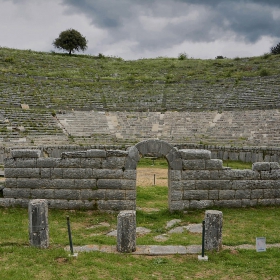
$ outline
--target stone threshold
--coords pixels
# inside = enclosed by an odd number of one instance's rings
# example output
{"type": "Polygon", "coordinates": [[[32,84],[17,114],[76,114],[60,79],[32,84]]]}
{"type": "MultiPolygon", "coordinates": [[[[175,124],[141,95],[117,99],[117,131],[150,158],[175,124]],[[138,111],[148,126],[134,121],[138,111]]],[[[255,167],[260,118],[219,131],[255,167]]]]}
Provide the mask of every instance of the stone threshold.
{"type": "MultiPolygon", "coordinates": [[[[175,246],[171,245],[164,246],[158,245],[137,245],[136,247],[136,251],[129,254],[136,255],[168,255],[181,254],[179,255],[188,254],[196,254],[201,253],[201,245],[197,245],[183,246],[179,245],[175,246]]],[[[75,253],[84,252],[91,252],[95,251],[108,253],[125,254],[117,252],[117,246],[115,245],[86,245],[84,246],[73,246],[73,250],[75,253]]],[[[70,251],[70,247],[68,246],[64,248],[66,251],[70,251]]]]}
{"type": "MultiPolygon", "coordinates": [[[[187,246],[175,245],[165,245],[167,246],[159,245],[137,245],[135,252],[129,253],[132,255],[148,255],[152,256],[167,255],[172,255],[177,254],[181,255],[190,254],[200,254],[202,249],[200,245],[191,245],[187,246]]],[[[83,246],[74,246],[72,250],[76,253],[83,252],[91,252],[96,251],[100,252],[120,254],[125,254],[117,252],[117,248],[116,245],[85,245],[83,246]]],[[[223,245],[223,249],[235,250],[237,249],[256,250],[256,246],[251,244],[244,244],[240,245],[234,246],[229,246],[223,245]]],[[[280,248],[280,242],[275,244],[266,244],[266,248],[280,248]]],[[[70,251],[70,247],[69,246],[65,247],[65,251],[70,251]]]]}

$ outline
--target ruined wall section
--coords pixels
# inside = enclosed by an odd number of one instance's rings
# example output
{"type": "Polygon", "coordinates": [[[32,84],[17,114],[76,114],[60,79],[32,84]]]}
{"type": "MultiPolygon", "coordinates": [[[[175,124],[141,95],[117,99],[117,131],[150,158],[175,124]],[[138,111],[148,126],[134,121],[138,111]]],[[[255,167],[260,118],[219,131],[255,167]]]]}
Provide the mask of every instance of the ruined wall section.
{"type": "Polygon", "coordinates": [[[0,199],[0,206],[4,207],[15,206],[27,207],[30,199],[47,199],[50,208],[69,209],[96,209],[104,211],[136,210],[136,168],[141,155],[163,156],[167,159],[169,168],[168,173],[168,193],[169,211],[203,208],[222,207],[245,207],[261,205],[280,205],[280,165],[276,162],[262,162],[254,163],[251,170],[237,170],[224,167],[221,159],[211,159],[211,152],[207,150],[191,149],[178,150],[162,140],[148,140],[141,142],[125,151],[117,150],[104,150],[98,149],[63,153],[60,158],[42,157],[40,150],[13,150],[10,158],[5,159],[5,171],[6,183],[2,192],[4,197],[0,199]]]}
{"type": "Polygon", "coordinates": [[[170,201],[172,210],[179,210],[205,208],[220,207],[246,207],[260,205],[280,205],[280,168],[278,162],[268,162],[254,163],[251,170],[237,170],[223,167],[223,160],[215,159],[211,159],[211,152],[204,150],[180,150],[182,161],[182,170],[171,171],[172,184],[171,189],[172,189],[170,201]]]}
{"type": "Polygon", "coordinates": [[[5,160],[5,171],[6,183],[3,192],[4,198],[0,199],[0,206],[12,206],[17,205],[23,207],[27,207],[29,199],[47,199],[50,208],[71,209],[97,209],[107,211],[116,211],[136,208],[135,202],[136,196],[136,170],[127,170],[126,165],[128,152],[116,150],[90,150],[77,152],[63,153],[61,158],[42,158],[40,150],[14,150],[10,153],[12,157],[5,160]]]}

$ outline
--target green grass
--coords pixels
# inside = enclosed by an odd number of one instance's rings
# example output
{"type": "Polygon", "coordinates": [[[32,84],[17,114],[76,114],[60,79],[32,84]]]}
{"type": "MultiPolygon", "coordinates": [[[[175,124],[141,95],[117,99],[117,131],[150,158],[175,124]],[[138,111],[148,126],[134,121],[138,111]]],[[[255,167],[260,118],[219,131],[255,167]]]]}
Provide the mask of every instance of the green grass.
{"type": "MultiPolygon", "coordinates": [[[[160,168],[168,168],[168,164],[166,159],[164,158],[155,158],[154,160],[151,158],[141,158],[138,163],[138,167],[160,168]]],[[[233,169],[251,169],[252,167],[252,163],[248,163],[240,161],[226,160],[223,161],[223,166],[225,167],[229,167],[233,169]]]]}
{"type": "Polygon", "coordinates": [[[229,167],[233,169],[252,169],[252,163],[248,163],[240,161],[226,160],[223,161],[223,166],[225,167],[229,167]]]}
{"type": "MultiPolygon", "coordinates": [[[[15,208],[0,208],[0,271],[2,279],[134,279],[277,279],[280,272],[278,261],[280,257],[280,248],[269,249],[265,252],[258,253],[254,250],[223,250],[217,253],[208,251],[209,262],[198,262],[197,255],[149,256],[135,256],[128,254],[111,254],[98,252],[84,253],[79,253],[78,258],[69,257],[64,248],[68,243],[66,216],[70,216],[72,235],[74,245],[98,244],[116,245],[116,238],[105,236],[107,232],[116,228],[117,214],[109,214],[93,211],[57,210],[49,209],[50,248],[43,250],[31,248],[28,241],[28,218],[27,209],[15,208]],[[105,225],[93,227],[105,222],[110,223],[110,228],[105,225]]],[[[180,226],[192,223],[201,223],[204,218],[204,210],[195,210],[184,213],[170,213],[167,209],[167,202],[168,190],[166,186],[137,187],[137,206],[143,208],[159,208],[158,212],[137,211],[137,225],[151,229],[151,233],[137,237],[137,245],[186,245],[201,244],[201,234],[186,232],[182,234],[169,234],[165,227],[167,222],[173,219],[181,219],[180,226]],[[169,240],[162,242],[155,241],[154,237],[161,234],[168,234],[169,240]]],[[[255,244],[255,238],[265,236],[268,244],[273,243],[279,243],[280,216],[280,207],[258,207],[257,208],[235,209],[220,209],[223,213],[224,224],[223,229],[223,244],[233,246],[243,244],[255,244]]]]}
{"type": "Polygon", "coordinates": [[[168,168],[168,163],[166,159],[164,158],[156,158],[146,157],[142,157],[139,161],[137,166],[140,167],[158,168],[164,168],[164,169],[168,168]]]}
{"type": "MultiPolygon", "coordinates": [[[[26,209],[9,208],[11,209],[0,209],[0,267],[1,279],[120,279],[278,279],[280,271],[278,261],[280,257],[280,248],[269,249],[265,252],[258,253],[254,250],[223,250],[217,253],[208,251],[209,262],[198,262],[197,255],[149,256],[133,256],[129,254],[111,254],[98,252],[84,253],[79,253],[78,258],[69,257],[64,248],[68,243],[66,216],[70,215],[73,241],[74,245],[97,244],[116,245],[116,239],[112,237],[99,237],[94,234],[109,231],[105,228],[91,229],[89,227],[105,221],[116,227],[116,215],[100,213],[93,211],[73,211],[49,210],[50,239],[51,244],[49,249],[42,250],[29,247],[28,242],[28,221],[26,209]]],[[[261,207],[246,209],[222,209],[224,218],[223,239],[223,245],[237,245],[242,243],[255,244],[255,237],[266,236],[268,244],[279,242],[279,235],[280,223],[279,219],[280,209],[275,207],[261,207]]],[[[137,211],[137,226],[144,226],[152,229],[152,233],[145,236],[137,238],[137,244],[159,244],[152,239],[151,235],[158,235],[166,232],[165,225],[170,219],[180,218],[184,224],[201,222],[204,216],[204,211],[192,211],[185,214],[170,214],[165,208],[158,212],[148,213],[137,211]]],[[[200,234],[186,234],[173,234],[169,242],[164,242],[160,244],[174,244],[181,245],[200,244],[201,240],[200,234]]],[[[166,194],[162,193],[156,199],[166,199],[166,194]]]]}

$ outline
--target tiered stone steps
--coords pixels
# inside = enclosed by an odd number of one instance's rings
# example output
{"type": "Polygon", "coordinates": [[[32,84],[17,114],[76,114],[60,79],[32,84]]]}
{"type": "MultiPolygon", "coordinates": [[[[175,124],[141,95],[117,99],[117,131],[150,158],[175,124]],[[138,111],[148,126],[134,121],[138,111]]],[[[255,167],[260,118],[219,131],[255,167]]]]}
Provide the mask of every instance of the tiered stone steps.
{"type": "Polygon", "coordinates": [[[233,146],[248,145],[256,146],[260,145],[271,146],[276,146],[280,144],[280,127],[276,124],[280,123],[280,114],[279,110],[249,110],[245,111],[228,111],[220,112],[216,111],[194,112],[132,112],[79,112],[73,111],[65,114],[57,115],[59,121],[64,127],[66,132],[79,143],[90,144],[97,144],[136,143],[145,139],[156,138],[164,140],[176,144],[183,143],[210,144],[229,145],[233,146]]]}
{"type": "Polygon", "coordinates": [[[276,76],[233,79],[221,79],[213,83],[203,80],[183,81],[169,84],[164,82],[159,82],[145,83],[140,81],[124,86],[121,82],[113,80],[83,80],[76,83],[74,79],[61,79],[49,78],[41,79],[19,75],[5,75],[0,73],[0,84],[1,102],[0,107],[20,107],[21,104],[28,104],[30,108],[43,108],[57,111],[63,109],[69,110],[120,111],[156,112],[173,111],[200,111],[215,110],[220,111],[229,110],[240,110],[273,109],[280,108],[280,76],[276,76]]]}

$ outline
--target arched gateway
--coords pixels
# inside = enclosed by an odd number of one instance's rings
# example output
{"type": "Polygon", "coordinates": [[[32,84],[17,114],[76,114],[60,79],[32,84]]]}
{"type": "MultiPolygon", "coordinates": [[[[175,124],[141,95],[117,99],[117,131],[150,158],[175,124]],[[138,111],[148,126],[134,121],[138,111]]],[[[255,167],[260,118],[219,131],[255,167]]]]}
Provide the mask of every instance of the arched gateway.
{"type": "Polygon", "coordinates": [[[159,157],[163,157],[167,159],[168,165],[168,200],[169,210],[181,210],[182,206],[178,208],[177,202],[172,201],[172,193],[174,196],[174,191],[171,189],[175,187],[175,185],[173,182],[176,176],[174,171],[178,170],[182,170],[182,160],[181,155],[177,148],[174,147],[164,141],[155,139],[151,139],[140,142],[134,146],[128,149],[128,153],[126,169],[136,170],[138,162],[140,158],[140,155],[144,156],[159,157]]]}
{"type": "Polygon", "coordinates": [[[184,149],[180,150],[161,140],[152,139],[138,143],[125,151],[117,150],[96,149],[62,153],[60,158],[43,157],[40,149],[22,149],[12,150],[10,158],[5,159],[4,168],[6,181],[0,200],[0,207],[19,206],[26,208],[30,199],[47,199],[50,208],[71,209],[97,209],[103,211],[109,211],[132,210],[136,209],[136,168],[141,155],[158,157],[163,156],[168,160],[168,203],[170,211],[214,207],[242,207],[260,205],[280,205],[280,165],[276,162],[264,162],[254,163],[252,169],[242,170],[236,170],[228,168],[224,168],[222,160],[216,159],[211,159],[211,152],[207,150],[184,149]]]}

